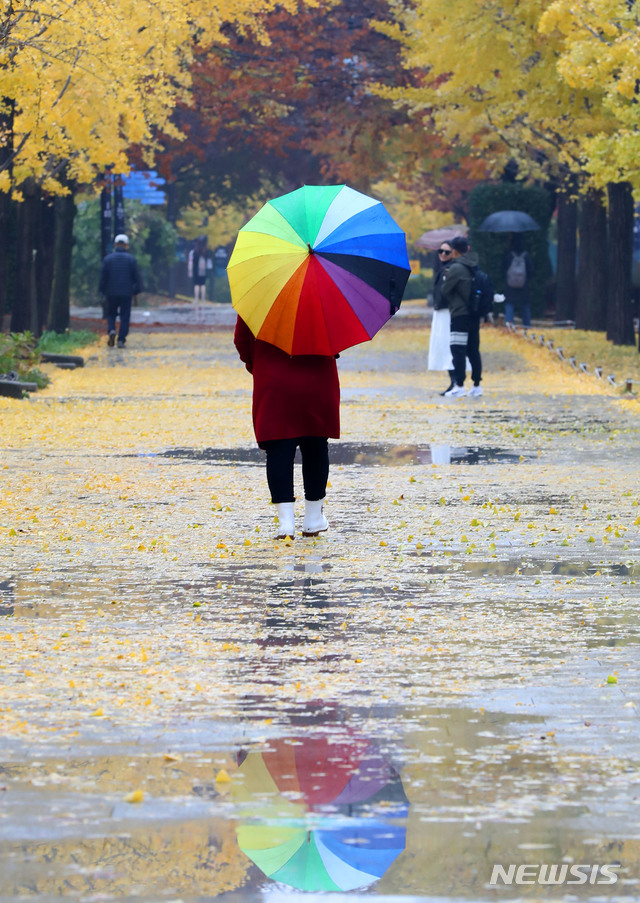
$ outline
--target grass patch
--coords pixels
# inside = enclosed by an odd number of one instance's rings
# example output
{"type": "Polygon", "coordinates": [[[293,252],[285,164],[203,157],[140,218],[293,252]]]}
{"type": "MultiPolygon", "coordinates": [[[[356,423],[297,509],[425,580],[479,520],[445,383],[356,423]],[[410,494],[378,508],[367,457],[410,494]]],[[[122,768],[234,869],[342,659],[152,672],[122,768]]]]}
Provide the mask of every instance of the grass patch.
{"type": "Polygon", "coordinates": [[[41,389],[50,383],[50,378],[37,367],[41,352],[66,354],[98,341],[98,335],[90,330],[77,330],[58,334],[54,332],[45,332],[38,341],[31,332],[0,334],[0,377],[35,383],[41,389]]]}
{"type": "Polygon", "coordinates": [[[97,342],[99,338],[98,334],[90,330],[78,330],[74,331],[68,330],[60,334],[51,331],[43,333],[38,342],[36,348],[38,353],[46,352],[60,354],[70,353],[76,350],[97,342]]]}
{"type": "Polygon", "coordinates": [[[24,333],[11,333],[7,335],[0,334],[0,377],[15,379],[22,382],[33,382],[40,388],[44,388],[49,382],[49,377],[37,368],[39,353],[36,349],[36,339],[29,331],[24,333]]]}

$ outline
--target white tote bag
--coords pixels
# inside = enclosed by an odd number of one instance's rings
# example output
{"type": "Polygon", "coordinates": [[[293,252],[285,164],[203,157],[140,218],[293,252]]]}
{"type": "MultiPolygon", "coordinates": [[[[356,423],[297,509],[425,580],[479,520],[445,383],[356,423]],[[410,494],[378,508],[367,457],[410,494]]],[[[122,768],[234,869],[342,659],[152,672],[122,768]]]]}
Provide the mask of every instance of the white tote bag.
{"type": "Polygon", "coordinates": [[[450,326],[451,318],[449,308],[433,311],[428,357],[428,370],[444,371],[452,370],[453,366],[450,348],[450,326]]]}

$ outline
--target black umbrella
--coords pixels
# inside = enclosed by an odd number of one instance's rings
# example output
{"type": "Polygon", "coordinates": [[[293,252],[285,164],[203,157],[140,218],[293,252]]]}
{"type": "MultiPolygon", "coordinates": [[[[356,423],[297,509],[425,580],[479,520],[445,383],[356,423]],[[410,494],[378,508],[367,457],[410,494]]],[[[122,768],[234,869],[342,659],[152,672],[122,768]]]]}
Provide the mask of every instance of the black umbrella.
{"type": "Polygon", "coordinates": [[[539,230],[539,226],[531,216],[521,211],[513,210],[506,210],[502,211],[498,211],[488,216],[479,227],[479,231],[490,232],[519,232],[539,230]]]}

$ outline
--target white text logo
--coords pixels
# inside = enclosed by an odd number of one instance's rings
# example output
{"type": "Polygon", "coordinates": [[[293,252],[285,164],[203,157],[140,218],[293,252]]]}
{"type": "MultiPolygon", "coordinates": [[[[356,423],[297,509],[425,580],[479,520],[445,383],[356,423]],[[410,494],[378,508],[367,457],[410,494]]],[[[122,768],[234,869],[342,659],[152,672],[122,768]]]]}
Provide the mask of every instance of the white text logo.
{"type": "Polygon", "coordinates": [[[490,885],[502,884],[507,885],[559,885],[563,884],[572,885],[594,884],[603,885],[615,884],[619,878],[614,869],[620,867],[615,865],[598,865],[557,863],[555,864],[540,864],[520,865],[512,864],[505,866],[497,864],[493,866],[490,885]]]}

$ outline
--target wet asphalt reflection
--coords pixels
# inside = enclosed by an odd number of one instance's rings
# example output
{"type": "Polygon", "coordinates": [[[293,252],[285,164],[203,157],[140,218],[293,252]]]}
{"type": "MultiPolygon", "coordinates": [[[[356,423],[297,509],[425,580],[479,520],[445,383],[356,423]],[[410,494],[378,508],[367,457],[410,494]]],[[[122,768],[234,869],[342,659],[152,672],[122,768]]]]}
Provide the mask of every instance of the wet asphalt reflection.
{"type": "MultiPolygon", "coordinates": [[[[220,435],[231,397],[250,407],[247,385],[226,381],[207,409],[188,408],[202,442],[168,432],[166,442],[146,433],[120,447],[54,444],[7,450],[10,498],[23,497],[23,520],[0,523],[0,901],[224,901],[336,900],[440,901],[551,900],[628,901],[640,899],[640,674],[639,635],[640,520],[637,502],[638,422],[621,411],[617,398],[535,394],[523,363],[513,393],[488,388],[480,406],[438,399],[439,383],[408,385],[403,373],[394,393],[356,384],[345,390],[346,439],[332,444],[331,487],[327,507],[331,530],[317,539],[275,543],[264,487],[263,454],[248,441],[220,435]],[[493,869],[545,865],[585,867],[583,883],[490,884],[493,869]],[[601,865],[615,868],[616,883],[601,883],[601,865]]],[[[166,395],[110,396],[102,379],[94,387],[33,401],[38,412],[79,406],[85,418],[131,419],[152,402],[159,418],[175,418],[184,397],[164,415],[166,395]]],[[[362,349],[344,362],[346,376],[365,363],[371,372],[424,366],[423,350],[410,357],[362,349]]],[[[148,351],[129,348],[121,366],[135,368],[146,353],[154,368],[164,361],[172,338],[148,351]]],[[[177,360],[205,368],[211,357],[204,343],[177,360]]],[[[100,351],[93,366],[115,368],[119,360],[100,351]]]]}
{"type": "MultiPolygon", "coordinates": [[[[337,442],[331,444],[331,461],[334,466],[355,465],[369,466],[420,465],[432,465],[462,464],[471,465],[513,463],[533,458],[535,454],[530,452],[522,453],[508,449],[471,447],[453,447],[447,444],[423,446],[380,445],[337,442]]],[[[206,448],[200,449],[178,448],[168,450],[162,453],[162,457],[199,462],[212,462],[229,465],[244,464],[255,464],[264,465],[264,452],[256,447],[246,448],[206,448]]],[[[299,450],[296,454],[299,461],[299,450]]]]}

